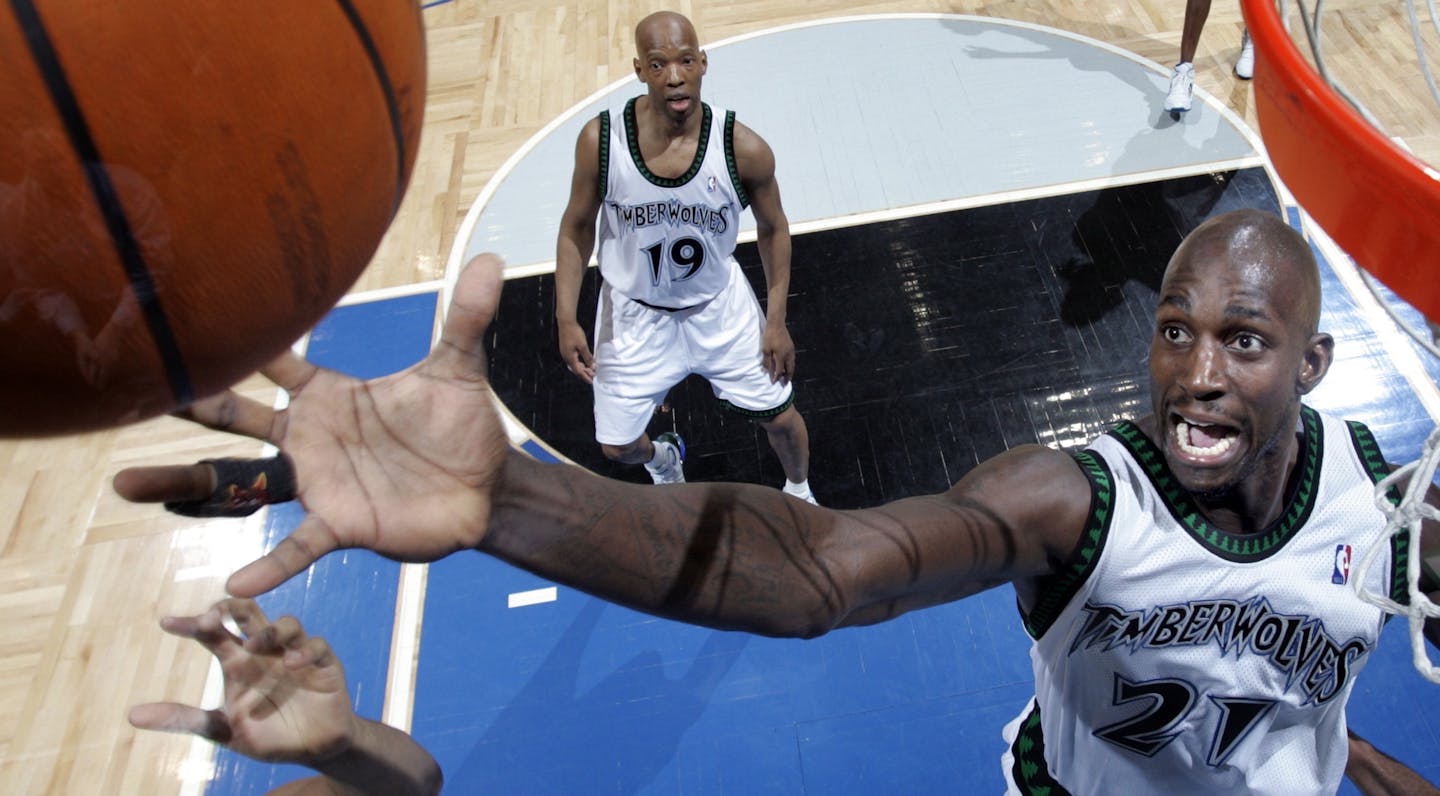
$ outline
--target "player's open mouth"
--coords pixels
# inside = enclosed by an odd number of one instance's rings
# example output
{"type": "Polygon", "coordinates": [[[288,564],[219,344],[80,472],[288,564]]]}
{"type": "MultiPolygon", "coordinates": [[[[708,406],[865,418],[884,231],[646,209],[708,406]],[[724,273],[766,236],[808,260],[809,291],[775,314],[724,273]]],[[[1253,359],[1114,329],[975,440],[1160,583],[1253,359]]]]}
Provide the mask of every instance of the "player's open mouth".
{"type": "Polygon", "coordinates": [[[667,103],[673,110],[682,111],[689,107],[690,101],[690,97],[686,96],[673,96],[667,98],[667,103]]]}
{"type": "Polygon", "coordinates": [[[1238,432],[1234,429],[1216,425],[1193,423],[1181,418],[1176,418],[1173,432],[1176,445],[1180,451],[1188,457],[1199,459],[1214,459],[1222,456],[1230,450],[1238,436],[1238,432]]]}

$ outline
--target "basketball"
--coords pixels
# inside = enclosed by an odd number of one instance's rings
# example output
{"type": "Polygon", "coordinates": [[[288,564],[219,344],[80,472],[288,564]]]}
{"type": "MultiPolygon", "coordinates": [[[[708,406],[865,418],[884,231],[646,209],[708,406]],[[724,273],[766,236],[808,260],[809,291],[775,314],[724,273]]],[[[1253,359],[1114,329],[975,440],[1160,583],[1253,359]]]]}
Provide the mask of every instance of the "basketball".
{"type": "Polygon", "coordinates": [[[368,265],[401,201],[415,158],[424,109],[426,72],[424,32],[418,4],[396,0],[113,2],[109,0],[16,0],[0,10],[0,285],[0,437],[42,436],[115,427],[168,412],[231,386],[286,349],[340,299],[368,265]]]}

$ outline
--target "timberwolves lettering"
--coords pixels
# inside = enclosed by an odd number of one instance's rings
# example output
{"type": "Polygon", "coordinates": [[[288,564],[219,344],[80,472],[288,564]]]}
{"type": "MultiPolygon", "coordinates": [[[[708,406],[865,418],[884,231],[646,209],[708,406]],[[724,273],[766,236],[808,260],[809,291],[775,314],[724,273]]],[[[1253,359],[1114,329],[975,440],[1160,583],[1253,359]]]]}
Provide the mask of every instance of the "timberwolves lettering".
{"type": "Polygon", "coordinates": [[[1087,618],[1072,644],[1070,654],[1085,648],[1107,651],[1126,645],[1132,653],[1165,647],[1216,644],[1223,654],[1250,654],[1264,656],[1287,676],[1287,688],[1297,685],[1314,704],[1324,704],[1339,694],[1348,682],[1352,665],[1371,650],[1358,638],[1343,642],[1330,638],[1319,619],[1302,615],[1288,615],[1275,612],[1264,597],[1256,597],[1244,602],[1229,600],[1200,601],[1135,611],[1088,603],[1083,607],[1087,618]]]}
{"type": "Polygon", "coordinates": [[[630,230],[659,225],[679,226],[689,225],[713,234],[720,234],[726,231],[730,223],[728,206],[713,208],[702,204],[681,205],[677,199],[633,205],[610,203],[621,223],[630,230]]]}

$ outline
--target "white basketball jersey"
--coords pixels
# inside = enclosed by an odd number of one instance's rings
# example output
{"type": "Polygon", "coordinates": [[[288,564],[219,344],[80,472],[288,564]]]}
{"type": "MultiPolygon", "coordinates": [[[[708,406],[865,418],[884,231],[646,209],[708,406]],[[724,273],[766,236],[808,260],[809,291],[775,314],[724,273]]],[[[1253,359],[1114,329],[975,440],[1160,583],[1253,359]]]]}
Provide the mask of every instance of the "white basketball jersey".
{"type": "MultiPolygon", "coordinates": [[[[1018,792],[1097,794],[1335,793],[1347,758],[1345,706],[1354,681],[1376,644],[1385,614],[1355,596],[1349,567],[1383,532],[1386,517],[1374,506],[1374,485],[1387,471],[1369,430],[1302,407],[1302,441],[1292,493],[1279,520],[1258,535],[1225,533],[1206,522],[1166,467],[1161,452],[1131,423],[1120,424],[1075,457],[1092,482],[1092,517],[1081,547],[1060,572],[1047,578],[1026,621],[1037,697],[1006,732],[1014,759],[1006,778],[1018,792]]],[[[1372,569],[1366,588],[1398,599],[1404,594],[1405,539],[1397,539],[1372,569]]]]}
{"type": "Polygon", "coordinates": [[[730,280],[730,269],[739,268],[733,258],[741,213],[748,204],[732,153],[733,111],[714,111],[703,102],[700,135],[694,160],[686,173],[671,179],[651,174],[640,151],[636,132],[635,99],[629,100],[617,125],[606,111],[601,113],[600,185],[602,205],[598,224],[599,266],[603,279],[624,296],[658,307],[680,309],[704,303],[721,292],[730,280]]]}

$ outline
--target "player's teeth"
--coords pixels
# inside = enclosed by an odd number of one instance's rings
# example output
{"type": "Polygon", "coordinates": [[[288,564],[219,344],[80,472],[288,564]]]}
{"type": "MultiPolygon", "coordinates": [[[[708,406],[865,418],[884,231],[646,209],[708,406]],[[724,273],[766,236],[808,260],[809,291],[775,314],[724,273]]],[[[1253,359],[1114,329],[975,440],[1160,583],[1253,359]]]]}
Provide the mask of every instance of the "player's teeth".
{"type": "Polygon", "coordinates": [[[1174,434],[1177,446],[1185,453],[1198,456],[1215,456],[1223,453],[1229,449],[1233,443],[1235,437],[1226,435],[1209,447],[1200,447],[1191,443],[1190,438],[1191,425],[1182,420],[1176,422],[1174,434]]]}

